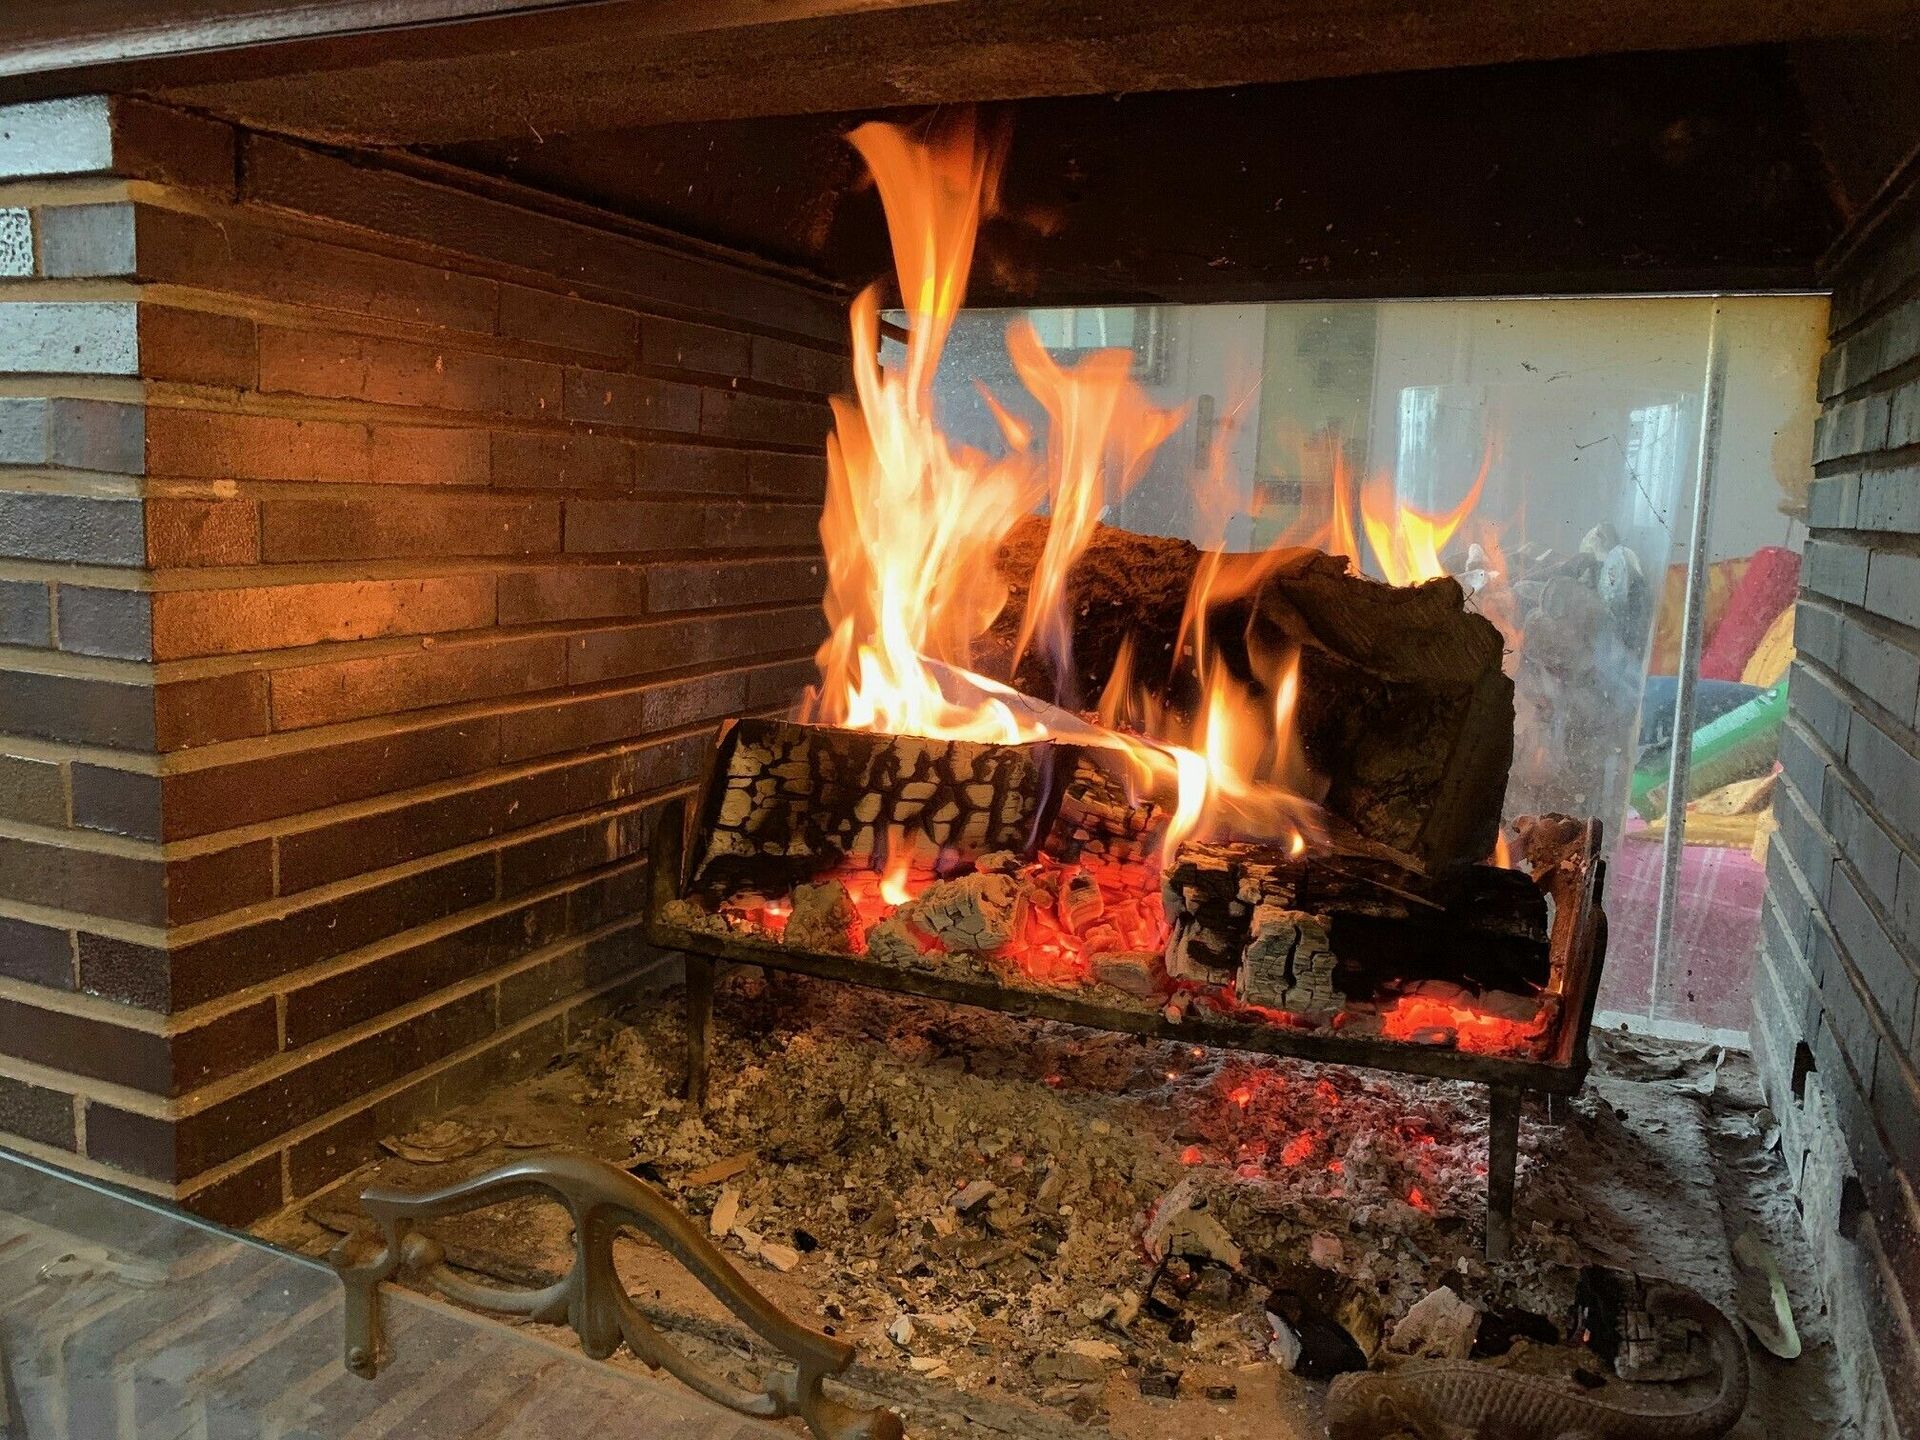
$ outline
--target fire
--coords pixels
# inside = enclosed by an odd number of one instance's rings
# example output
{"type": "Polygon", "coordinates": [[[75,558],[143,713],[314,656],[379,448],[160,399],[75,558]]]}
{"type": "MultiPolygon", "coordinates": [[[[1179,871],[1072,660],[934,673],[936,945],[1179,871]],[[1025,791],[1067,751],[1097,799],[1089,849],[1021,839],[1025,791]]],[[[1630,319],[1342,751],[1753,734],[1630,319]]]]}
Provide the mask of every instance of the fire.
{"type": "MultiPolygon", "coordinates": [[[[1006,140],[959,112],[920,138],[894,125],[866,123],[849,136],[873,175],[892,239],[898,291],[908,319],[904,362],[884,368],[879,359],[880,286],[869,287],[852,305],[853,396],[835,399],[821,531],[826,556],[828,637],[817,654],[821,678],[802,703],[801,719],[862,730],[1007,744],[1061,735],[1123,753],[1139,786],[1169,817],[1163,855],[1193,834],[1277,837],[1298,855],[1322,836],[1316,785],[1296,736],[1299,655],[1251,654],[1252,675],[1234,674],[1209,642],[1209,617],[1251,590],[1298,546],[1327,538],[1293,532],[1257,554],[1228,553],[1225,534],[1240,500],[1230,477],[1230,441],[1245,400],[1230,407],[1193,482],[1205,555],[1187,600],[1177,660],[1201,687],[1198,707],[1181,712],[1137,686],[1124,652],[1089,724],[1076,713],[1083,697],[1062,692],[1054,710],[972,670],[973,650],[1007,602],[996,558],[1014,524],[1044,504],[1051,521],[1015,643],[1014,662],[1033,649],[1046,653],[1057,676],[1073,675],[1066,579],[1105,507],[1127,493],[1186,416],[1154,402],[1132,373],[1130,351],[1108,350],[1062,365],[1024,320],[1009,327],[1008,350],[1016,377],[1044,419],[1035,427],[989,392],[1004,444],[995,455],[952,441],[937,417],[933,381],[965,293],[981,220],[995,210],[1006,140]]],[[[1440,516],[1396,506],[1382,486],[1360,487],[1337,465],[1332,540],[1359,563],[1361,531],[1387,580],[1404,584],[1442,573],[1440,555],[1479,499],[1489,466],[1485,463],[1464,501],[1440,516]]],[[[889,868],[880,892],[890,904],[908,893],[908,875],[889,868]]]]}

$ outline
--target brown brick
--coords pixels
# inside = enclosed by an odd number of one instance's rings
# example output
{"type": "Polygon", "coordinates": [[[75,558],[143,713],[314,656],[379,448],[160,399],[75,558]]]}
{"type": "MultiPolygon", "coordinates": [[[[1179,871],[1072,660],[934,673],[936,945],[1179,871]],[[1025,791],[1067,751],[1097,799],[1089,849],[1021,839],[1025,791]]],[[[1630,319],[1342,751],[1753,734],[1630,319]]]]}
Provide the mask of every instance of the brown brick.
{"type": "Polygon", "coordinates": [[[799,548],[816,549],[819,545],[819,514],[815,506],[742,502],[715,502],[703,510],[702,544],[715,549],[799,548]]]}
{"type": "Polygon", "coordinates": [[[60,827],[67,824],[65,790],[58,764],[0,754],[0,818],[60,827]]]}
{"type": "Polygon", "coordinates": [[[287,997],[287,1042],[290,1048],[304,1045],[485,973],[557,940],[566,930],[567,898],[560,894],[400,950],[290,991],[287,997]]]}
{"type": "Polygon", "coordinates": [[[532,826],[567,814],[599,808],[630,797],[694,780],[709,747],[703,737],[681,738],[588,757],[566,765],[486,783],[456,793],[338,821],[280,837],[280,886],[285,895],[532,826]]]}
{"type": "MultiPolygon", "coordinates": [[[[637,857],[633,861],[603,872],[588,883],[569,892],[568,926],[573,933],[579,934],[599,928],[616,920],[642,920],[646,914],[650,895],[650,875],[645,857],[637,857]]],[[[658,809],[651,807],[647,812],[649,825],[658,824],[658,809]]]]}
{"type": "Polygon", "coordinates": [[[636,616],[646,613],[649,571],[639,563],[608,565],[581,565],[523,572],[502,576],[499,581],[499,622],[506,626],[565,620],[636,616]]]}
{"type": "Polygon", "coordinates": [[[751,363],[752,338],[736,331],[655,317],[644,317],[641,322],[641,357],[646,365],[734,377],[746,376],[751,363]]]}
{"type": "Polygon", "coordinates": [[[355,1110],[293,1145],[289,1151],[289,1169],[294,1197],[308,1194],[328,1184],[379,1154],[380,1138],[412,1129],[421,1121],[474,1098],[491,1086],[536,1072],[565,1048],[565,1019],[556,1017],[521,1033],[492,1042],[470,1056],[417,1083],[399,1089],[371,1105],[355,1110]]]}
{"type": "Polygon", "coordinates": [[[246,142],[245,196],[249,199],[555,276],[565,276],[584,291],[670,298],[673,304],[719,315],[737,315],[768,328],[837,341],[845,334],[845,300],[835,292],[744,269],[731,261],[669,248],[656,242],[522,209],[506,202],[412,176],[356,164],[268,137],[252,136],[246,142]]]}
{"type": "Polygon", "coordinates": [[[366,424],[156,406],[147,418],[147,465],[150,475],[172,478],[224,478],[316,482],[482,486],[488,481],[488,446],[484,431],[399,424],[366,424]]]}
{"type": "Polygon", "coordinates": [[[568,678],[574,683],[590,683],[740,659],[745,657],[816,647],[827,633],[824,618],[817,606],[804,609],[755,614],[751,617],[711,616],[594,632],[573,638],[568,657],[568,678]]]}
{"type": "Polygon", "coordinates": [[[499,489],[559,489],[624,492],[632,487],[634,459],[630,442],[575,429],[564,433],[501,432],[491,438],[492,483],[499,489]]]}
{"type": "Polygon", "coordinates": [[[494,898],[494,861],[492,856],[479,856],[383,882],[347,895],[298,908],[279,918],[262,921],[175,949],[170,955],[170,1004],[174,1009],[194,1005],[428,924],[494,898]]]}
{"type": "Polygon", "coordinates": [[[502,285],[499,296],[498,333],[505,337],[625,360],[636,358],[639,348],[638,318],[628,311],[571,296],[514,285],[502,285]]]}
{"type": "Polygon", "coordinates": [[[704,521],[701,509],[688,503],[668,501],[568,501],[565,516],[565,550],[570,553],[642,553],[693,548],[699,544],[704,521]]]}
{"type": "Polygon", "coordinates": [[[283,1196],[281,1156],[276,1153],[261,1158],[233,1173],[179,1197],[177,1203],[191,1213],[217,1224],[239,1229],[278,1211],[293,1197],[283,1196]]]}
{"type": "Polygon", "coordinates": [[[491,625],[495,617],[494,579],[486,574],[397,580],[375,580],[163,592],[153,601],[153,652],[161,660],[301,647],[327,642],[470,630],[491,625]]]}
{"type": "Polygon", "coordinates": [[[173,774],[164,780],[167,839],[185,838],[430,784],[485,769],[499,760],[499,721],[489,716],[272,755],[173,774]]]}
{"type": "Polygon", "coordinates": [[[747,452],[716,447],[665,442],[641,442],[637,447],[636,489],[641,493],[741,494],[747,491],[750,459],[747,452]]]}
{"type": "Polygon", "coordinates": [[[45,585],[37,582],[0,581],[0,644],[44,647],[51,644],[49,592],[45,585]]]}
{"type": "Polygon", "coordinates": [[[0,492],[0,556],[50,561],[73,561],[95,565],[138,566],[145,561],[145,540],[141,501],[108,499],[30,492],[0,492]]]}
{"type": "Polygon", "coordinates": [[[831,413],[823,403],[768,396],[739,391],[708,388],[702,391],[698,430],[701,434],[745,441],[812,447],[823,445],[831,426],[831,413]]]}
{"type": "Polygon", "coordinates": [[[709,609],[807,599],[817,600],[824,593],[825,579],[824,561],[817,559],[785,559],[701,561],[656,564],[647,570],[649,605],[656,612],[709,609]]]}
{"type": "Polygon", "coordinates": [[[156,568],[230,566],[255,564],[259,558],[259,530],[257,505],[252,500],[207,500],[163,498],[146,502],[148,564],[156,568]]]}
{"type": "Polygon", "coordinates": [[[241,317],[142,303],[139,308],[138,325],[141,376],[146,379],[240,389],[253,389],[258,371],[258,356],[254,323],[241,317]]]}
{"type": "Polygon", "coordinates": [[[435,496],[396,497],[392,502],[367,500],[270,500],[262,503],[262,556],[267,561],[333,560],[369,558],[491,556],[550,552],[559,549],[559,505],[551,501],[435,496]]]}
{"type": "Polygon", "coordinates": [[[333,332],[262,327],[259,338],[259,387],[264,392],[287,392],[325,398],[360,400],[387,405],[469,411],[529,418],[558,418],[560,403],[560,369],[550,364],[471,352],[446,346],[333,332]]]}
{"type": "Polygon", "coordinates": [[[152,597],[145,591],[110,589],[64,584],[57,591],[60,649],[74,653],[139,660],[153,659],[152,597]]]}
{"type": "Polygon", "coordinates": [[[88,1111],[88,1153],[95,1158],[152,1178],[179,1182],[232,1159],[250,1149],[485,1038],[493,1028],[491,994],[479,992],[328,1053],[171,1124],[147,1119],[96,1102],[88,1111]]]}
{"type": "Polygon", "coordinates": [[[643,967],[652,957],[643,951],[636,931],[631,930],[589,941],[547,959],[536,966],[503,980],[498,988],[501,1025],[511,1025],[553,1005],[643,967]]]}
{"type": "Polygon", "coordinates": [[[275,670],[270,678],[274,728],[282,731],[376,715],[386,715],[476,700],[531,694],[560,687],[567,682],[567,642],[564,636],[543,635],[505,640],[443,645],[382,656],[275,670]]]}
{"type": "Polygon", "coordinates": [[[739,672],[668,682],[613,694],[564,700],[540,709],[501,716],[503,758],[511,760],[534,758],[719,719],[739,712],[745,704],[745,674],[739,672]]]}
{"type": "Polygon", "coordinates": [[[77,761],[70,764],[74,824],[85,828],[155,840],[162,837],[162,782],[160,776],[77,761]]]}
{"type": "Polygon", "coordinates": [[[613,817],[601,817],[541,837],[507,845],[500,850],[501,892],[506,897],[560,881],[646,852],[651,834],[646,811],[632,810],[613,817]]]}
{"type": "MultiPolygon", "coordinates": [[[[117,855],[79,847],[80,843],[58,843],[0,835],[0,897],[69,911],[151,925],[166,923],[163,865],[158,859],[117,855]]],[[[76,832],[74,842],[84,839],[76,832]]]]}
{"type": "Polygon", "coordinates": [[[701,430],[701,391],[692,385],[606,371],[570,369],[566,377],[564,413],[567,420],[657,431],[692,433],[701,430]]]}
{"type": "Polygon", "coordinates": [[[156,749],[163,753],[268,733],[269,723],[267,677],[263,672],[248,670],[227,675],[161,683],[154,691],[156,749]]]}
{"type": "Polygon", "coordinates": [[[852,378],[849,356],[845,350],[826,350],[756,335],[752,341],[751,378],[766,384],[818,394],[831,394],[850,390],[852,378]]]}
{"type": "Polygon", "coordinates": [[[273,841],[263,839],[185,858],[169,860],[165,866],[169,923],[179,925],[214,917],[271,898],[274,893],[273,841]]]}
{"type": "Polygon", "coordinates": [[[82,991],[131,1004],[144,1009],[163,1012],[170,1009],[171,980],[169,955],[164,949],[84,931],[77,934],[79,987],[82,991]]]}
{"type": "Polygon", "coordinates": [[[0,671],[0,713],[7,733],[129,750],[150,750],[155,742],[154,691],[147,686],[87,678],[0,671]]]}
{"type": "Polygon", "coordinates": [[[784,499],[819,501],[825,497],[827,470],[824,456],[754,452],[752,456],[750,488],[753,495],[784,499]]]}
{"type": "Polygon", "coordinates": [[[135,211],[135,249],[139,277],[277,302],[313,306],[482,334],[490,331],[497,302],[495,282],[442,266],[416,264],[356,248],[289,234],[250,221],[241,210],[202,216],[137,203],[135,211]]]}
{"type": "Polygon", "coordinates": [[[276,1003],[270,998],[221,1015],[206,1024],[168,1034],[122,1026],[108,1019],[62,1012],[0,997],[0,1032],[9,1035],[9,1053],[20,1059],[157,1095],[172,1096],[240,1071],[273,1055],[278,1049],[276,1003]]]}
{"type": "Polygon", "coordinates": [[[34,984],[62,990],[74,989],[74,942],[67,931],[0,916],[0,975],[34,984]]]}
{"type": "Polygon", "coordinates": [[[73,1101],[70,1095],[0,1075],[0,1132],[69,1151],[77,1147],[73,1101]]]}
{"type": "Polygon", "coordinates": [[[745,708],[757,711],[773,707],[787,707],[797,701],[806,687],[818,682],[818,672],[814,662],[810,659],[754,668],[749,672],[745,708]]]}
{"type": "Polygon", "coordinates": [[[236,175],[236,132],[226,124],[196,114],[129,97],[115,96],[109,100],[113,133],[113,173],[126,177],[180,185],[232,195],[236,175]]]}

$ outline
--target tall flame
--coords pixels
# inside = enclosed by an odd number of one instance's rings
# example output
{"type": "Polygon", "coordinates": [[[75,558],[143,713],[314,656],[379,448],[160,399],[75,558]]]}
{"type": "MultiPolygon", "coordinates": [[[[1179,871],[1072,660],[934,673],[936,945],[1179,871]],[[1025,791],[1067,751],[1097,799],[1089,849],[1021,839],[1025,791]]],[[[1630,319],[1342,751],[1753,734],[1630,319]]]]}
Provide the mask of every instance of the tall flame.
{"type": "MultiPolygon", "coordinates": [[[[851,306],[854,396],[835,400],[821,531],[827,560],[829,636],[818,651],[820,682],[803,703],[802,718],[855,729],[1009,743],[1056,734],[1119,751],[1172,817],[1167,847],[1201,829],[1286,838],[1297,852],[1317,833],[1314,783],[1295,735],[1300,656],[1248,654],[1253,674],[1236,673],[1208,639],[1223,605],[1248,594],[1299,545],[1326,538],[1291,533],[1255,555],[1225,551],[1226,523],[1241,507],[1227,462],[1240,404],[1230,408],[1193,483],[1205,553],[1186,603],[1175,661],[1200,683],[1201,703],[1185,712],[1134,684],[1131,647],[1124,648],[1092,722],[1031,700],[969,669],[972,652],[1008,599],[996,561],[1012,526],[1044,502],[1051,520],[1016,640],[1014,664],[1035,646],[1047,652],[1056,676],[1072,676],[1068,576],[1104,509],[1138,480],[1185,414],[1155,404],[1132,376],[1130,351],[1098,351],[1068,366],[1049,354],[1029,322],[1015,321],[1006,337],[1015,375],[1045,420],[1039,431],[982,386],[1005,443],[996,456],[951,441],[935,415],[934,378],[964,295],[981,219],[993,211],[1006,146],[963,112],[919,140],[895,125],[865,124],[849,136],[872,172],[892,235],[898,288],[909,322],[903,364],[888,369],[879,362],[880,287],[869,287],[851,306]]],[[[1402,509],[1338,476],[1333,540],[1358,562],[1362,529],[1388,579],[1403,583],[1440,573],[1439,554],[1479,497],[1485,466],[1470,496],[1445,516],[1402,509]]],[[[895,866],[885,878],[888,896],[904,893],[907,877],[895,866]]]]}

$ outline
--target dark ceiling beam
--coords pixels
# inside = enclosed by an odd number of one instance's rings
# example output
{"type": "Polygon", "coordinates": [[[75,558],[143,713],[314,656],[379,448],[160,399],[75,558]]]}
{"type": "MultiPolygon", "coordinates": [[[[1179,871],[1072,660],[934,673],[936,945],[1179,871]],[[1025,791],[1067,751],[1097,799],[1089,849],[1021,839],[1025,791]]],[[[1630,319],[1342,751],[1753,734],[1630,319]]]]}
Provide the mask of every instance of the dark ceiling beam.
{"type": "Polygon", "coordinates": [[[78,0],[64,7],[9,6],[81,16],[62,51],[59,15],[0,18],[0,52],[27,43],[35,74],[0,75],[0,96],[94,87],[141,90],[262,128],[357,144],[412,145],[582,132],[667,123],[1023,97],[1178,90],[1644,51],[1676,50],[1854,35],[1902,35],[1916,28],[1915,0],[1597,0],[1549,7],[1527,0],[1075,0],[604,0],[591,4],[544,5],[532,0],[370,0],[285,7],[232,0],[164,0],[158,23],[142,0],[78,0]],[[108,64],[116,13],[130,37],[146,36],[148,55],[108,64]],[[168,34],[177,53],[158,54],[168,34]]]}

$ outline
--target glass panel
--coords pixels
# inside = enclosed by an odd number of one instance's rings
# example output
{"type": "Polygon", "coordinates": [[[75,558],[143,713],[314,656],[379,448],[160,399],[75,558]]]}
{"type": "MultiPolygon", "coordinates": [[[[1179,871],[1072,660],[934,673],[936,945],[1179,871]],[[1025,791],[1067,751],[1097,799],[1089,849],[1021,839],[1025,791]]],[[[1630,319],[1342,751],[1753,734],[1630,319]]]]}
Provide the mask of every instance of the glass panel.
{"type": "Polygon", "coordinates": [[[507,1328],[388,1287],[382,1301],[391,1355],[374,1381],[354,1377],[342,1365],[342,1287],[326,1267],[189,1220],[165,1209],[0,1153],[0,1358],[7,1384],[0,1434],[80,1440],[174,1440],[183,1436],[325,1440],[350,1434],[363,1440],[455,1440],[481,1432],[543,1440],[632,1431],[636,1414],[645,1416],[645,1434],[667,1440],[775,1440],[790,1434],[507,1328]]]}
{"type": "MultiPolygon", "coordinates": [[[[1366,493],[1390,518],[1406,508],[1438,516],[1479,495],[1437,557],[1507,633],[1519,715],[1507,815],[1553,810],[1602,817],[1614,838],[1610,950],[1600,1008],[1646,1022],[1713,1029],[1744,1026],[1760,891],[1758,864],[1735,846],[1688,858],[1680,935],[1688,955],[1655,985],[1652,946],[1661,849],[1641,812],[1667,743],[1712,301],[1694,298],[1351,303],[1027,312],[1046,341],[1083,350],[1105,341],[1132,349],[1146,388],[1160,405],[1185,404],[1189,417],[1130,493],[1108,496],[1106,521],[1142,531],[1209,541],[1194,493],[1218,446],[1235,506],[1224,543],[1251,550],[1286,535],[1326,541],[1339,491],[1366,493]]],[[[1708,639],[1717,678],[1748,629],[1771,633],[1790,596],[1800,534],[1780,507],[1805,491],[1824,299],[1773,296],[1722,302],[1727,371],[1708,639]],[[1765,568],[1733,601],[1738,578],[1765,568]]],[[[962,314],[935,390],[943,421],[958,440],[992,452],[1002,444],[983,386],[1025,421],[1041,418],[1006,360],[1004,311],[962,314]]],[[[1768,765],[1778,714],[1758,714],[1709,777],[1768,765]]],[[[1702,714],[1739,694],[1702,686],[1702,714]]],[[[1399,579],[1363,539],[1366,569],[1399,579]]]]}

